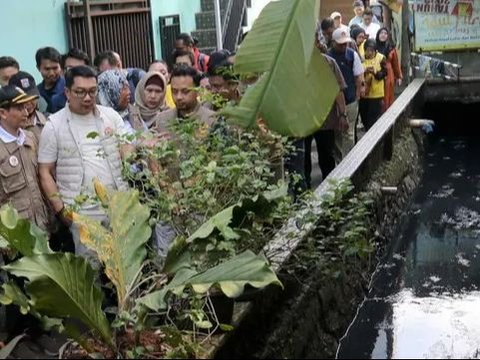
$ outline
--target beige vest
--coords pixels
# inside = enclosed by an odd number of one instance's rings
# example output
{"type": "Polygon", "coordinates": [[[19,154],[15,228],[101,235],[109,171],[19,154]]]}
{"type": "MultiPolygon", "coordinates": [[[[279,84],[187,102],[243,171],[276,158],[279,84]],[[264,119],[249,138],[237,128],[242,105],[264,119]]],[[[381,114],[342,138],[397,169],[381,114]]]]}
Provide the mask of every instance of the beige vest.
{"type": "Polygon", "coordinates": [[[31,132],[35,135],[37,142],[41,141],[40,140],[41,133],[45,125],[47,120],[44,114],[38,111],[37,110],[35,114],[36,118],[36,124],[31,123],[27,123],[27,125],[25,129],[31,132]]]}
{"type": "Polygon", "coordinates": [[[0,139],[0,205],[2,206],[9,202],[16,209],[21,217],[29,220],[46,231],[49,223],[49,211],[47,207],[39,184],[37,159],[38,143],[35,137],[32,133],[25,131],[27,137],[24,145],[20,146],[16,142],[5,143],[0,139]]]}

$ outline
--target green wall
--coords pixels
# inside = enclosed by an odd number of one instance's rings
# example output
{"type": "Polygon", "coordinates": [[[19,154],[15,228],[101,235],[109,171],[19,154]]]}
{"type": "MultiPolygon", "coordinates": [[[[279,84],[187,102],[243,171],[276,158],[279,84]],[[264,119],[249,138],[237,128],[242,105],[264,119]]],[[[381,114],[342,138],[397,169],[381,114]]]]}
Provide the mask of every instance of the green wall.
{"type": "Polygon", "coordinates": [[[156,58],[162,58],[163,56],[161,46],[159,16],[180,15],[181,31],[190,33],[196,29],[195,14],[201,11],[200,0],[151,0],[152,14],[153,27],[155,50],[156,58]]]}
{"type": "MultiPolygon", "coordinates": [[[[29,72],[39,81],[41,77],[36,68],[35,61],[35,53],[38,48],[46,46],[53,46],[61,53],[65,53],[68,49],[68,41],[64,10],[64,4],[67,0],[0,0],[0,7],[2,31],[0,31],[0,56],[12,56],[18,60],[22,70],[29,72]]],[[[196,29],[195,14],[200,11],[200,0],[151,0],[153,26],[155,50],[155,57],[162,58],[159,16],[180,15],[181,32],[190,32],[196,29]]]]}
{"type": "MultiPolygon", "coordinates": [[[[68,41],[64,17],[64,6],[65,0],[0,0],[1,25],[2,29],[0,32],[0,56],[12,56],[17,59],[20,64],[22,70],[26,71],[32,74],[38,81],[41,77],[36,68],[35,61],[35,54],[38,49],[45,46],[52,46],[62,53],[67,52],[68,41]]],[[[177,0],[169,0],[173,2],[177,0]]]]}

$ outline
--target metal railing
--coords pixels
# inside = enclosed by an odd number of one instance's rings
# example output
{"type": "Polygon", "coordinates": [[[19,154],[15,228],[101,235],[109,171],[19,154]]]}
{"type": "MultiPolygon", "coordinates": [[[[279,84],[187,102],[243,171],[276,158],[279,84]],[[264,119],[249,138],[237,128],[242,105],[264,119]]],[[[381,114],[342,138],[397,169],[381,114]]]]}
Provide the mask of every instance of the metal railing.
{"type": "Polygon", "coordinates": [[[425,55],[412,52],[411,55],[411,78],[424,77],[428,79],[441,78],[445,80],[460,80],[460,73],[462,69],[462,65],[456,64],[451,62],[425,55]]]}
{"type": "Polygon", "coordinates": [[[109,1],[101,0],[94,1],[90,0],[74,1],[68,0],[65,6],[65,13],[67,21],[69,43],[70,47],[76,47],[86,51],[92,59],[99,53],[108,50],[113,50],[121,54],[125,67],[136,67],[146,69],[153,59],[153,33],[151,21],[151,15],[150,0],[113,0],[109,1]]]}
{"type": "Polygon", "coordinates": [[[224,29],[223,33],[224,35],[223,44],[223,48],[233,52],[236,51],[242,31],[242,25],[243,23],[247,5],[247,0],[230,0],[228,5],[224,23],[224,29]]]}

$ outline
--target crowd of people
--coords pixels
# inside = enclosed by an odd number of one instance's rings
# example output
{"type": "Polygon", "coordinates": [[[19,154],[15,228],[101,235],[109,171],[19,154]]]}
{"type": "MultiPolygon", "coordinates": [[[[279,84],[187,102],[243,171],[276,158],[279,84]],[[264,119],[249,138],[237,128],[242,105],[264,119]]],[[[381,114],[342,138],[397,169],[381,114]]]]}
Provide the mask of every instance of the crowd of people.
{"type": "MultiPolygon", "coordinates": [[[[238,101],[237,83],[222,70],[232,66],[232,54],[224,50],[214,53],[211,57],[201,53],[190,35],[182,33],[176,41],[172,67],[162,60],[155,60],[148,69],[124,68],[121,56],[113,51],[102,52],[91,61],[86,53],[79,49],[72,49],[63,56],[53,47],[40,48],[35,54],[36,64],[43,81],[37,85],[33,76],[21,70],[20,64],[12,57],[6,56],[0,58],[0,204],[12,203],[21,217],[28,219],[54,236],[70,234],[78,254],[87,253],[79,239],[79,229],[73,224],[67,210],[76,205],[79,195],[95,196],[93,180],[98,178],[107,188],[120,191],[128,189],[128,185],[122,177],[122,160],[137,150],[137,146],[153,146],[155,142],[169,137],[169,124],[172,120],[191,118],[210,126],[217,118],[212,104],[201,104],[198,90],[203,86],[227,102],[238,101]],[[140,134],[152,134],[129,142],[118,139],[140,134]]],[[[82,203],[79,212],[104,224],[108,221],[104,211],[99,204],[82,203]]]]}
{"type": "MultiPolygon", "coordinates": [[[[239,103],[242,94],[240,81],[233,72],[235,55],[226,50],[219,50],[208,56],[200,52],[194,39],[188,34],[181,34],[176,40],[170,64],[163,60],[155,60],[148,69],[124,68],[121,56],[113,50],[99,53],[92,61],[83,50],[73,49],[63,55],[51,47],[40,48],[35,55],[36,64],[43,81],[37,85],[33,76],[21,70],[20,64],[12,57],[6,56],[0,58],[0,206],[10,201],[20,214],[50,233],[58,233],[59,226],[71,233],[78,255],[86,252],[79,239],[79,229],[72,223],[67,210],[75,204],[80,194],[95,195],[93,180],[97,178],[109,189],[124,190],[129,187],[122,177],[122,160],[137,150],[137,146],[151,146],[153,142],[169,138],[169,124],[176,119],[195,119],[209,127],[219,120],[214,103],[201,103],[199,89],[203,88],[222,99],[224,103],[239,103]],[[119,142],[118,137],[137,133],[153,134],[153,138],[128,142],[119,142]]],[[[292,170],[302,175],[306,187],[310,187],[312,169],[311,148],[314,138],[317,144],[320,168],[324,179],[355,145],[357,122],[359,115],[366,130],[370,129],[381,115],[393,102],[394,84],[402,80],[397,53],[388,29],[382,27],[369,9],[364,9],[362,2],[356,1],[354,5],[356,17],[347,25],[343,24],[341,14],[337,12],[321,22],[317,32],[317,45],[331,68],[341,90],[322,129],[307,139],[294,139],[295,146],[302,150],[286,161],[292,170]]],[[[103,223],[108,221],[100,204],[82,204],[79,212],[103,223]]]]}
{"type": "Polygon", "coordinates": [[[309,181],[311,169],[310,150],[313,139],[316,140],[320,166],[324,178],[332,171],[341,156],[345,156],[353,147],[358,139],[357,132],[357,126],[360,120],[367,132],[393,103],[395,95],[395,85],[401,85],[403,78],[398,54],[390,30],[382,25],[371,9],[365,7],[363,1],[358,0],[353,3],[354,16],[347,26],[343,22],[343,18],[341,12],[333,12],[330,17],[324,19],[318,23],[316,35],[317,46],[324,55],[336,76],[341,92],[338,96],[334,107],[325,126],[312,137],[306,140],[306,177],[309,181]]]}

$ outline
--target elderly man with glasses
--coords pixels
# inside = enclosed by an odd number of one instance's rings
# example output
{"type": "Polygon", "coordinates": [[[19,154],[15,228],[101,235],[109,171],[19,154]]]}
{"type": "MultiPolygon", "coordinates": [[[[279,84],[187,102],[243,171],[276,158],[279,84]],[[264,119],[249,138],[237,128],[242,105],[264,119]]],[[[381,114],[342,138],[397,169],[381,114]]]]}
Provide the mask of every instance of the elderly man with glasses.
{"type": "Polygon", "coordinates": [[[79,230],[76,226],[71,224],[67,216],[68,208],[74,205],[78,205],[78,198],[91,198],[80,205],[80,214],[88,216],[105,224],[108,220],[102,207],[99,203],[93,200],[94,192],[93,179],[98,178],[108,189],[122,191],[127,189],[127,185],[122,178],[122,158],[132,151],[132,146],[121,141],[121,137],[129,133],[122,119],[113,109],[96,105],[96,98],[98,91],[97,76],[95,71],[87,66],[80,66],[70,69],[66,74],[66,94],[68,101],[64,109],[51,116],[42,133],[40,141],[39,158],[39,171],[42,188],[58,218],[66,225],[70,226],[78,255],[90,255],[79,239],[79,230]]]}
{"type": "Polygon", "coordinates": [[[35,137],[31,132],[24,130],[28,119],[27,104],[39,97],[28,95],[21,89],[12,85],[8,85],[0,89],[0,206],[10,203],[18,212],[21,217],[29,220],[46,231],[49,224],[48,208],[44,201],[37,175],[37,157],[38,143],[35,137]]]}

